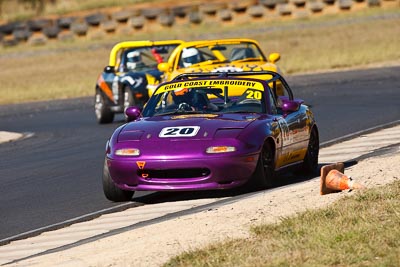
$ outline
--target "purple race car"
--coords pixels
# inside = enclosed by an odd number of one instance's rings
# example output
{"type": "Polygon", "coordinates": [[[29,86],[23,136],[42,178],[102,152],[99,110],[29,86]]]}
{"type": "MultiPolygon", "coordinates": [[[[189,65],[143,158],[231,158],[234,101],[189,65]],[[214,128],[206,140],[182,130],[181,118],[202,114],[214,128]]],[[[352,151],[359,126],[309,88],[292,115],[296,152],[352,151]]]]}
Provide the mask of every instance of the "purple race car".
{"type": "Polygon", "coordinates": [[[117,128],[107,143],[103,177],[103,187],[105,195],[110,201],[129,201],[135,191],[165,191],[227,189],[249,184],[253,188],[265,188],[272,185],[275,171],[297,164],[303,171],[314,172],[318,166],[319,142],[318,129],[312,112],[300,99],[294,99],[292,91],[282,76],[275,72],[265,71],[260,72],[182,74],[173,81],[161,84],[156,90],[142,111],[135,107],[127,108],[126,114],[132,121],[117,128]]]}

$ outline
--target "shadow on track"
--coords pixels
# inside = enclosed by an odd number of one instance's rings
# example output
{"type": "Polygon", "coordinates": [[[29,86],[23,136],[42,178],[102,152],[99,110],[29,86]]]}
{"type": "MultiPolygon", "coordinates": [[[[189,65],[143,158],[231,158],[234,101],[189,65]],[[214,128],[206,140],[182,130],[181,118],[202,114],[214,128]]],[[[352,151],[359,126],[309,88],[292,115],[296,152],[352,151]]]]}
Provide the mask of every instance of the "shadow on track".
{"type": "MultiPolygon", "coordinates": [[[[148,195],[135,198],[135,196],[131,201],[139,203],[146,205],[170,202],[184,201],[191,200],[212,198],[219,199],[231,197],[237,197],[244,196],[255,192],[257,191],[251,191],[243,186],[238,188],[221,190],[190,191],[166,192],[156,192],[148,195]]],[[[304,182],[319,177],[315,174],[309,175],[301,174],[295,170],[291,170],[293,171],[277,172],[276,175],[275,183],[274,187],[266,189],[267,190],[298,183],[304,182]]],[[[357,161],[349,161],[344,163],[346,168],[357,164],[357,161]]],[[[318,165],[318,174],[322,166],[332,163],[324,163],[318,165]]]]}

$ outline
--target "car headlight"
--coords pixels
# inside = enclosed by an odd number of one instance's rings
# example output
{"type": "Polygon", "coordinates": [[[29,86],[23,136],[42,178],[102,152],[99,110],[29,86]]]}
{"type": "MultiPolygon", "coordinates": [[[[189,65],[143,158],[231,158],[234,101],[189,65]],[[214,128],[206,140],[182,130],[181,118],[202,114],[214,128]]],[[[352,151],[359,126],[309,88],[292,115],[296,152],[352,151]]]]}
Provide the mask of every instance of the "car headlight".
{"type": "Polygon", "coordinates": [[[115,151],[115,155],[122,156],[139,156],[140,154],[140,150],[135,148],[125,148],[123,149],[118,149],[115,151]]]}
{"type": "Polygon", "coordinates": [[[217,153],[225,153],[232,152],[236,151],[236,148],[232,146],[212,146],[207,148],[206,153],[212,154],[217,153]]]}

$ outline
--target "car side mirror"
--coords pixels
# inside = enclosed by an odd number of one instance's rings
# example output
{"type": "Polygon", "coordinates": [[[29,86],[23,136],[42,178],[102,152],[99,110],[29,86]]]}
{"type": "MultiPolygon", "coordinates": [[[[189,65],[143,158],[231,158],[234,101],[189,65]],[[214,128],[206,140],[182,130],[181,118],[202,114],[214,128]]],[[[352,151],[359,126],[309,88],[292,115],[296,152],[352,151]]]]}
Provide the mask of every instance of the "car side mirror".
{"type": "Polygon", "coordinates": [[[133,121],[139,118],[141,114],[141,109],[135,106],[130,106],[132,107],[128,107],[125,111],[125,115],[127,116],[128,120],[129,121],[133,121]]]}
{"type": "Polygon", "coordinates": [[[164,72],[168,72],[170,69],[170,65],[166,62],[161,62],[163,63],[159,63],[157,67],[159,71],[164,72]]]}
{"type": "Polygon", "coordinates": [[[286,113],[290,113],[298,110],[300,106],[300,104],[294,101],[287,101],[289,102],[284,102],[282,106],[282,111],[286,113]]]}
{"type": "Polygon", "coordinates": [[[280,54],[278,53],[271,53],[268,58],[271,63],[275,63],[275,62],[279,61],[280,57],[280,54]]]}
{"type": "Polygon", "coordinates": [[[284,96],[280,96],[279,98],[279,102],[281,102],[280,106],[283,112],[285,113],[289,113],[297,111],[300,107],[301,105],[304,101],[300,99],[289,100],[288,97],[284,96]]]}
{"type": "Polygon", "coordinates": [[[113,73],[115,70],[114,66],[107,66],[104,68],[104,72],[109,73],[113,73]]]}

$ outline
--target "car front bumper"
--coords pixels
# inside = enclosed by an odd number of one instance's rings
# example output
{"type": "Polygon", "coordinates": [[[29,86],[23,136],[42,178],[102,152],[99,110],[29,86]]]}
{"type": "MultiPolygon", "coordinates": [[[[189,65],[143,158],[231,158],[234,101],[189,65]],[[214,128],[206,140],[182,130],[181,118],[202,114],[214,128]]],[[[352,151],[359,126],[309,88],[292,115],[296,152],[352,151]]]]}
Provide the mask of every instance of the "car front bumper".
{"type": "Polygon", "coordinates": [[[136,191],[185,191],[202,190],[227,189],[237,187],[242,185],[248,181],[254,172],[258,161],[258,154],[230,157],[227,156],[207,157],[196,159],[175,160],[161,159],[153,159],[149,160],[143,159],[138,160],[126,159],[114,159],[106,158],[108,168],[112,179],[118,188],[125,190],[136,191]]]}

